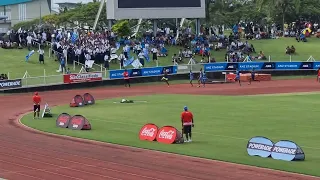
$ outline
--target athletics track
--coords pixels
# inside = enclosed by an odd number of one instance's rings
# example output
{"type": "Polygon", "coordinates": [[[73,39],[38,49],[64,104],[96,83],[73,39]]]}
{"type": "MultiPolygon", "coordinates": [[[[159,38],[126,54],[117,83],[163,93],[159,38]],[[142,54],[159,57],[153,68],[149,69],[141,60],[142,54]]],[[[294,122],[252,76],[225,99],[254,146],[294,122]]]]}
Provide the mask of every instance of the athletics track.
{"type": "MultiPolygon", "coordinates": [[[[42,133],[25,127],[19,123],[19,118],[24,114],[32,110],[31,93],[27,94],[20,94],[0,96],[1,111],[0,126],[0,177],[12,180],[29,180],[33,179],[60,180],[142,180],[246,180],[250,179],[261,180],[311,180],[320,178],[248,166],[190,157],[128,147],[71,138],[42,133]]],[[[134,86],[130,89],[124,88],[101,88],[85,90],[73,90],[44,92],[40,93],[44,101],[52,106],[57,105],[68,104],[73,95],[89,92],[99,99],[137,95],[156,94],[194,94],[217,95],[246,95],[319,91],[320,85],[314,80],[281,80],[268,82],[254,83],[250,86],[244,83],[241,88],[236,84],[223,84],[209,85],[205,88],[192,88],[188,85],[172,85],[169,89],[166,85],[134,86]]]]}

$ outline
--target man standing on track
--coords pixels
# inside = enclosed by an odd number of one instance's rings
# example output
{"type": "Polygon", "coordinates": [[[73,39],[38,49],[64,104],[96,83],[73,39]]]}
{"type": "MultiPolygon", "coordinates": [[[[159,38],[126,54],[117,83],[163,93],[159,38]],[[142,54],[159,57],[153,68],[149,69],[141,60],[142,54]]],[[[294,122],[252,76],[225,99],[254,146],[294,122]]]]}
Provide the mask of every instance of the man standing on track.
{"type": "Polygon", "coordinates": [[[125,87],[129,86],[128,87],[130,88],[131,87],[129,78],[129,74],[127,70],[125,68],[123,75],[125,83],[125,87]]]}
{"type": "Polygon", "coordinates": [[[40,116],[40,108],[41,98],[38,94],[38,92],[35,92],[33,97],[34,109],[34,117],[33,119],[37,118],[36,117],[36,115],[39,120],[40,116]]]}
{"type": "Polygon", "coordinates": [[[184,108],[184,112],[181,113],[181,120],[183,131],[184,135],[185,133],[186,138],[184,142],[192,142],[192,127],[194,127],[194,123],[193,116],[192,112],[188,111],[188,107],[186,105],[184,108]]]}

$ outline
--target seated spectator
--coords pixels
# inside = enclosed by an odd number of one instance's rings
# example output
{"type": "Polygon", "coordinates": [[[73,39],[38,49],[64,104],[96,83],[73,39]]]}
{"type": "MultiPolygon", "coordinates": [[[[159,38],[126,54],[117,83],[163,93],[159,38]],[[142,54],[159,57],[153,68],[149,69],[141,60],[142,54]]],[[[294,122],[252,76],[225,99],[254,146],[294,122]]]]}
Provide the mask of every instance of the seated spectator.
{"type": "Polygon", "coordinates": [[[296,48],[292,45],[290,49],[291,49],[291,53],[294,54],[295,54],[296,49],[294,49],[296,48]]]}
{"type": "Polygon", "coordinates": [[[177,62],[179,61],[179,57],[176,55],[178,54],[174,54],[172,57],[172,62],[178,63],[177,62]]]}
{"type": "Polygon", "coordinates": [[[286,49],[285,53],[290,55],[291,54],[291,50],[289,46],[287,46],[286,49]]]}
{"type": "Polygon", "coordinates": [[[290,55],[295,53],[296,50],[294,46],[292,45],[291,47],[287,46],[286,50],[286,54],[290,55]]]}
{"type": "Polygon", "coordinates": [[[267,59],[263,52],[261,51],[260,51],[258,56],[256,58],[259,60],[266,60],[267,59]]]}
{"type": "Polygon", "coordinates": [[[164,57],[168,56],[168,52],[166,48],[164,47],[163,46],[158,54],[159,57],[164,57]]]}

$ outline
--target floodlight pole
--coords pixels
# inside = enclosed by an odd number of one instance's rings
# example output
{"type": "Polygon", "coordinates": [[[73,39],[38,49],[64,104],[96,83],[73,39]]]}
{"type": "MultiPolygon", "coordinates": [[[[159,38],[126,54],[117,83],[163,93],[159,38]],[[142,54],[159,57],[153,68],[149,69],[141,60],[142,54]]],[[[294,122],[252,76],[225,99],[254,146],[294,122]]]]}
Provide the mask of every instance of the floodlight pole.
{"type": "Polygon", "coordinates": [[[102,9],[104,5],[104,2],[105,4],[107,0],[101,0],[100,6],[97,15],[96,13],[96,17],[94,23],[93,30],[95,30],[99,19],[102,11],[102,9]]]}
{"type": "Polygon", "coordinates": [[[158,28],[157,24],[157,20],[155,19],[153,19],[153,33],[154,37],[156,37],[158,28]]]}
{"type": "Polygon", "coordinates": [[[196,20],[196,32],[197,36],[200,35],[200,29],[201,23],[200,25],[200,20],[198,17],[196,20]]]}

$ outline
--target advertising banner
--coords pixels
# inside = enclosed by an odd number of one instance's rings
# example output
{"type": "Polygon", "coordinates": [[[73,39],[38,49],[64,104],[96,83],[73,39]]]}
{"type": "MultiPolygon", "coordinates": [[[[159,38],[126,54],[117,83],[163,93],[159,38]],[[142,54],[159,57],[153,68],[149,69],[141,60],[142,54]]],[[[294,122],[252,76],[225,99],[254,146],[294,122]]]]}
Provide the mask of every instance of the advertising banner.
{"type": "Polygon", "coordinates": [[[302,161],[305,159],[305,155],[302,149],[295,143],[291,141],[286,140],[282,140],[274,144],[271,155],[273,159],[288,161],[302,161]]]}
{"type": "Polygon", "coordinates": [[[4,89],[15,88],[22,87],[22,83],[21,79],[17,79],[13,80],[0,80],[0,89],[4,89]]]}
{"type": "Polygon", "coordinates": [[[229,71],[234,71],[237,69],[241,71],[250,71],[253,69],[258,71],[261,70],[315,70],[320,68],[320,62],[243,62],[239,63],[214,63],[204,64],[204,70],[207,72],[229,71]]]}
{"type": "Polygon", "coordinates": [[[269,139],[264,137],[258,136],[257,136],[250,139],[247,145],[247,151],[248,155],[253,156],[259,156],[264,158],[271,157],[276,160],[293,161],[304,161],[305,159],[305,154],[301,147],[299,146],[295,143],[291,141],[287,140],[282,140],[276,143],[274,143],[269,139]]]}
{"type": "MultiPolygon", "coordinates": [[[[143,77],[154,76],[158,76],[162,75],[165,71],[169,74],[177,74],[177,70],[178,70],[177,66],[169,66],[165,67],[154,67],[150,68],[134,69],[128,69],[129,77],[143,77]]],[[[122,79],[124,70],[111,70],[109,75],[110,79],[122,79]]]]}
{"type": "Polygon", "coordinates": [[[272,156],[271,155],[271,154],[273,146],[273,142],[267,138],[257,136],[259,137],[254,137],[250,139],[247,145],[247,151],[250,156],[259,156],[264,158],[272,156]]]}
{"type": "Polygon", "coordinates": [[[65,74],[64,77],[64,83],[72,83],[85,82],[102,81],[103,74],[101,73],[103,72],[95,72],[91,73],[87,73],[71,74],[65,74]]]}

